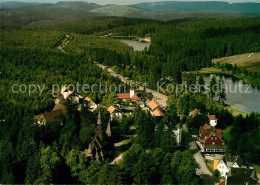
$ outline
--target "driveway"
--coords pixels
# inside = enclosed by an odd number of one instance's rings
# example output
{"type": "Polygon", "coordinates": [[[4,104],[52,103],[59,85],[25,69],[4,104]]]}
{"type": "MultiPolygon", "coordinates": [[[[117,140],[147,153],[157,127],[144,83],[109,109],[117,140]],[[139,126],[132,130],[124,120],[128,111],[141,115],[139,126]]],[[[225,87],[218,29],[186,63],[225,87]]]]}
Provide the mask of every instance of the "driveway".
{"type": "MultiPolygon", "coordinates": [[[[199,151],[194,154],[193,155],[194,158],[197,163],[198,163],[199,167],[196,171],[197,175],[205,174],[208,175],[212,176],[212,174],[209,170],[203,157],[200,151],[199,151]]],[[[195,142],[196,141],[193,141],[189,143],[190,145],[189,149],[192,150],[198,150],[198,148],[195,142]]]]}

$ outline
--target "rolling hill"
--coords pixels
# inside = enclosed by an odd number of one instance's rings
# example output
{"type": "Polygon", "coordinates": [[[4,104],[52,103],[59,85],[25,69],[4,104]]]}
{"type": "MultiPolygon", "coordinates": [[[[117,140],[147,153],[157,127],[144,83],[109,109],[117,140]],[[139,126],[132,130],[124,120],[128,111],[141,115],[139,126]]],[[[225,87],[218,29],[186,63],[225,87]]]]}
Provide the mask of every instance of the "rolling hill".
{"type": "Polygon", "coordinates": [[[255,14],[260,14],[260,3],[234,3],[211,1],[195,1],[191,2],[169,1],[165,1],[167,2],[143,3],[132,5],[131,6],[131,7],[138,8],[149,11],[156,11],[173,10],[177,10],[196,11],[214,11],[241,12],[245,12],[255,14]]]}
{"type": "Polygon", "coordinates": [[[140,9],[127,6],[113,5],[109,5],[107,6],[106,6],[92,10],[90,11],[93,12],[98,13],[107,16],[111,16],[128,17],[143,17],[146,11],[144,11],[140,9]]]}

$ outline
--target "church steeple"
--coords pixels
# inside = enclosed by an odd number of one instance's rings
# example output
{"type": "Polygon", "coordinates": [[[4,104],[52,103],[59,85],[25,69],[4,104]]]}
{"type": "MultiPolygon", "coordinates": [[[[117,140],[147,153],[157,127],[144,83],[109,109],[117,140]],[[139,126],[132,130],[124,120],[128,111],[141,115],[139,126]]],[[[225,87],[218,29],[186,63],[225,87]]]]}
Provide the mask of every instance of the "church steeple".
{"type": "Polygon", "coordinates": [[[111,137],[111,131],[110,118],[107,126],[106,133],[108,137],[111,137]]]}
{"type": "Polygon", "coordinates": [[[101,129],[101,117],[100,110],[98,114],[97,127],[98,125],[101,129]]]}

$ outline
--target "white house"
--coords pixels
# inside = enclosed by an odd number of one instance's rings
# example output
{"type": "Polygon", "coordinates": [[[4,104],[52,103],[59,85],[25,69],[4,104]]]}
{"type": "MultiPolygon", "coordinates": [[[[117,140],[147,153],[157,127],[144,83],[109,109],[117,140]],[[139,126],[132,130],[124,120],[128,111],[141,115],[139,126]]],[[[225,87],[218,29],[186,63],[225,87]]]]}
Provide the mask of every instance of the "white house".
{"type": "Polygon", "coordinates": [[[110,116],[111,122],[114,118],[118,119],[122,119],[123,115],[122,117],[122,114],[119,109],[118,109],[113,106],[111,106],[107,108],[107,110],[110,114],[110,116]]]}
{"type": "Polygon", "coordinates": [[[210,126],[215,127],[217,124],[217,120],[215,115],[208,115],[210,126]]]}
{"type": "Polygon", "coordinates": [[[65,86],[63,86],[61,90],[61,93],[64,99],[66,99],[72,95],[72,91],[68,91],[70,90],[65,86]]]}
{"type": "Polygon", "coordinates": [[[220,159],[217,164],[217,168],[220,173],[221,176],[226,176],[226,175],[230,170],[232,168],[237,168],[241,167],[242,163],[241,158],[238,156],[233,156],[227,154],[223,155],[220,159]]]}

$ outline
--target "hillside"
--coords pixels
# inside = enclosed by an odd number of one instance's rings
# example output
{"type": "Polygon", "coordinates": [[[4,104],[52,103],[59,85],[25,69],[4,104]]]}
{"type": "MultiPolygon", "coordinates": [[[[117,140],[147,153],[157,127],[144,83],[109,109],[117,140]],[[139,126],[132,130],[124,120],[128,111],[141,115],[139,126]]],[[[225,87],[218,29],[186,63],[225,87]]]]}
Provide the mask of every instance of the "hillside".
{"type": "Polygon", "coordinates": [[[231,4],[227,2],[214,2],[216,1],[208,2],[188,2],[170,1],[172,2],[167,2],[143,3],[132,5],[131,6],[135,8],[140,8],[144,10],[153,11],[174,10],[185,10],[189,11],[191,10],[196,11],[194,10],[200,11],[198,10],[215,11],[225,11],[234,12],[232,11],[239,12],[245,12],[255,14],[259,14],[260,10],[260,3],[233,3],[231,4]]]}
{"type": "Polygon", "coordinates": [[[107,6],[92,10],[91,12],[99,13],[108,16],[113,16],[130,17],[143,17],[143,16],[145,13],[146,12],[139,9],[127,6],[112,5],[108,5],[110,6],[107,6]]]}
{"type": "Polygon", "coordinates": [[[0,5],[1,9],[11,9],[18,8],[29,7],[37,5],[39,5],[39,3],[32,3],[22,2],[11,1],[7,2],[1,2],[0,5]]]}
{"type": "Polygon", "coordinates": [[[237,67],[244,68],[248,69],[247,70],[252,72],[256,72],[260,71],[260,52],[255,52],[257,53],[249,53],[240,55],[236,55],[228,57],[221,58],[215,59],[212,60],[213,63],[215,63],[219,62],[220,64],[224,64],[226,63],[234,65],[235,65],[236,63],[237,67]]]}

